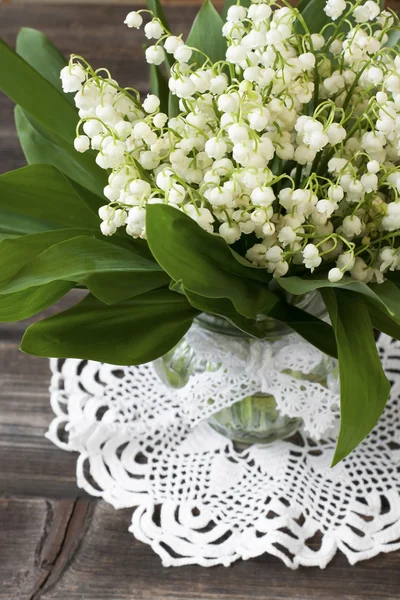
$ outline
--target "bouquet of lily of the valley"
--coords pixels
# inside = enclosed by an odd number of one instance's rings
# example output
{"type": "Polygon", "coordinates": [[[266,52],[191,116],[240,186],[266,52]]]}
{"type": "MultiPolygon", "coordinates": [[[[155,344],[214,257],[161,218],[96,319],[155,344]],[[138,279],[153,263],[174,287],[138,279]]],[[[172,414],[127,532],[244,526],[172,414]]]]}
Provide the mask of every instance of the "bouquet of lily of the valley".
{"type": "Polygon", "coordinates": [[[400,60],[397,43],[400,38],[399,18],[373,0],[302,0],[297,8],[268,1],[234,3],[228,0],[221,16],[207,0],[196,17],[187,41],[171,33],[158,0],[150,0],[149,9],[128,13],[126,26],[143,30],[149,42],[145,54],[151,70],[152,93],[142,100],[134,88],[121,88],[106,68],[94,70],[83,57],[72,55],[68,63],[41,33],[24,28],[18,36],[16,53],[2,42],[0,46],[0,87],[16,102],[15,123],[29,166],[0,176],[0,321],[22,320],[52,305],[74,287],[85,287],[90,293],[73,308],[32,325],[25,334],[21,350],[35,355],[85,358],[129,366],[153,360],[174,347],[200,312],[218,315],[254,337],[263,337],[262,319],[269,317],[285,323],[321,350],[339,359],[341,394],[341,424],[335,462],[350,452],[372,430],[384,407],[391,387],[382,369],[374,340],[374,328],[400,340],[400,60]],[[317,290],[322,295],[331,325],[297,307],[292,298],[317,290]]]}

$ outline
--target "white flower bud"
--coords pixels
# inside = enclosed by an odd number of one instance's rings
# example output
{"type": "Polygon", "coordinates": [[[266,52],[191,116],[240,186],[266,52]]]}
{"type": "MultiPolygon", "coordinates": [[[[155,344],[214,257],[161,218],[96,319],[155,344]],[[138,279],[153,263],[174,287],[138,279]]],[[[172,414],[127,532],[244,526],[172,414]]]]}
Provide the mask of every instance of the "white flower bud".
{"type": "Polygon", "coordinates": [[[187,63],[190,59],[192,55],[192,49],[187,46],[183,44],[177,47],[173,54],[175,59],[180,63],[187,63]]]}
{"type": "MultiPolygon", "coordinates": [[[[119,199],[120,195],[120,189],[111,185],[107,185],[104,189],[103,192],[106,198],[112,202],[113,202],[119,199]]],[[[103,219],[101,220],[108,220],[106,219],[111,217],[109,217],[99,216],[103,219]]],[[[105,207],[100,207],[103,208],[105,207]]]]}
{"type": "Polygon", "coordinates": [[[213,94],[219,95],[223,93],[228,86],[228,80],[225,74],[221,74],[210,79],[210,92],[213,94]]]}
{"type": "Polygon", "coordinates": [[[233,5],[228,9],[227,16],[227,21],[229,22],[240,21],[246,18],[247,9],[243,6],[237,5],[233,5]]]}
{"type": "Polygon", "coordinates": [[[356,257],[354,267],[351,269],[350,273],[353,279],[367,283],[372,279],[373,275],[373,270],[367,266],[363,259],[359,257],[356,257]]]}
{"type": "Polygon", "coordinates": [[[78,64],[74,64],[76,65],[67,66],[62,69],[60,73],[60,76],[62,83],[63,90],[65,93],[76,92],[80,91],[82,89],[82,85],[86,78],[86,72],[84,68],[78,64]]]}
{"type": "Polygon", "coordinates": [[[249,122],[251,128],[259,132],[266,128],[270,118],[270,114],[268,110],[264,107],[260,107],[253,110],[248,114],[248,118],[249,122]]]}
{"type": "Polygon", "coordinates": [[[311,39],[312,45],[314,50],[319,50],[323,48],[325,44],[325,39],[323,35],[316,33],[315,33],[311,35],[311,39]]]}
{"type": "Polygon", "coordinates": [[[106,221],[112,220],[114,218],[115,210],[114,208],[109,205],[105,205],[101,207],[100,207],[98,211],[98,214],[101,220],[106,221]]]}
{"type": "Polygon", "coordinates": [[[146,99],[144,100],[143,105],[144,110],[148,113],[153,113],[158,109],[160,105],[160,101],[158,97],[154,95],[150,94],[152,95],[147,95],[146,99]]]}
{"type": "Polygon", "coordinates": [[[208,139],[205,145],[205,152],[210,158],[214,158],[218,160],[224,157],[227,151],[227,147],[225,142],[223,140],[219,140],[215,137],[208,139]]]}
{"type": "Polygon", "coordinates": [[[174,36],[170,36],[165,40],[164,45],[165,51],[169,53],[170,54],[174,54],[178,47],[184,45],[184,43],[181,38],[174,36]]]}
{"type": "Polygon", "coordinates": [[[273,263],[277,263],[281,261],[282,259],[283,250],[280,246],[276,245],[268,249],[265,256],[268,261],[273,263]]]}
{"type": "Polygon", "coordinates": [[[278,278],[283,276],[287,273],[289,269],[289,264],[285,261],[279,261],[279,262],[275,264],[275,267],[273,272],[273,276],[274,278],[278,278]]]}
{"type": "Polygon", "coordinates": [[[127,215],[126,211],[121,209],[117,209],[114,214],[113,221],[117,228],[122,226],[125,225],[126,221],[127,215]]]}
{"type": "Polygon", "coordinates": [[[154,45],[149,47],[148,47],[145,52],[146,61],[150,64],[159,65],[164,61],[165,57],[164,49],[160,46],[156,46],[154,45]]]}
{"type": "Polygon", "coordinates": [[[132,12],[129,12],[125,19],[124,23],[130,28],[140,28],[143,22],[143,20],[141,16],[138,12],[134,11],[130,11],[132,12]]]}
{"type": "Polygon", "coordinates": [[[226,222],[219,227],[219,233],[225,240],[228,244],[232,244],[236,241],[241,237],[241,231],[238,225],[234,223],[230,224],[226,222]]]}
{"type": "Polygon", "coordinates": [[[361,222],[358,216],[354,215],[346,216],[343,220],[342,226],[344,233],[347,237],[352,237],[355,235],[361,235],[362,226],[361,222]]]}
{"type": "Polygon", "coordinates": [[[360,180],[365,192],[369,193],[378,189],[378,179],[377,175],[372,173],[370,173],[362,175],[361,180],[360,180]]]}
{"type": "Polygon", "coordinates": [[[218,108],[221,112],[228,113],[233,113],[237,112],[239,108],[240,99],[237,93],[233,93],[231,94],[222,94],[218,99],[218,108]]]}
{"type": "Polygon", "coordinates": [[[85,135],[80,135],[75,138],[74,143],[74,149],[81,153],[86,152],[90,147],[90,142],[89,138],[85,135]]]}
{"type": "Polygon", "coordinates": [[[284,246],[292,244],[296,239],[296,232],[289,226],[284,226],[279,232],[278,238],[279,240],[284,246]]]}
{"type": "Polygon", "coordinates": [[[144,29],[145,35],[147,39],[154,39],[158,40],[163,34],[163,28],[159,21],[157,20],[153,20],[145,25],[144,29]]]}
{"type": "Polygon", "coordinates": [[[354,266],[355,262],[355,258],[352,252],[348,252],[341,254],[338,256],[336,264],[339,269],[344,272],[346,271],[350,271],[354,266]]]}
{"type": "Polygon", "coordinates": [[[103,221],[100,225],[100,229],[103,235],[107,236],[111,236],[112,235],[116,232],[117,228],[116,224],[112,221],[103,221]]]}
{"type": "Polygon", "coordinates": [[[367,169],[369,173],[376,174],[379,172],[380,168],[379,162],[376,160],[372,160],[367,163],[367,169]]]}
{"type": "Polygon", "coordinates": [[[339,268],[335,267],[335,268],[330,269],[328,273],[328,280],[333,283],[339,282],[343,277],[343,273],[339,268]]]}
{"type": "Polygon", "coordinates": [[[331,145],[335,145],[341,143],[345,139],[347,134],[345,128],[341,126],[337,123],[332,123],[328,128],[326,132],[327,136],[328,136],[329,142],[331,145]]]}
{"type": "Polygon", "coordinates": [[[273,203],[275,199],[275,195],[271,187],[266,187],[260,186],[256,188],[251,192],[251,199],[253,204],[265,207],[269,207],[273,203]]]}
{"type": "Polygon", "coordinates": [[[319,255],[319,251],[317,247],[315,245],[311,244],[307,244],[303,250],[303,255],[304,259],[309,260],[316,259],[319,255]]]}
{"type": "Polygon", "coordinates": [[[183,77],[175,81],[175,94],[180,98],[188,98],[192,96],[196,91],[195,85],[192,80],[188,77],[183,77]]]}
{"type": "MultiPolygon", "coordinates": [[[[312,52],[308,52],[303,54],[299,55],[298,60],[300,62],[301,66],[304,71],[310,71],[314,69],[315,63],[315,56],[312,52]]],[[[324,40],[323,36],[321,36],[323,40],[324,40]]],[[[324,41],[323,44],[324,46],[324,41]]]]}
{"type": "Polygon", "coordinates": [[[264,235],[267,237],[272,236],[275,232],[276,229],[274,224],[270,222],[266,222],[263,226],[262,230],[264,235]]]}

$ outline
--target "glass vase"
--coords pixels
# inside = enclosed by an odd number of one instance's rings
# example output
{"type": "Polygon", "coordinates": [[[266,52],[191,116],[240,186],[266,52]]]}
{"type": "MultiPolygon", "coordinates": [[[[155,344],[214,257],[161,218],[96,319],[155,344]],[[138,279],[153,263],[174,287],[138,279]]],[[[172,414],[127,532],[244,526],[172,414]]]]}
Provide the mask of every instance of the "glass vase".
{"type": "MultiPolygon", "coordinates": [[[[274,395],[267,390],[254,389],[252,369],[264,379],[279,377],[279,372],[302,382],[305,389],[308,382],[315,383],[338,394],[338,374],[337,361],[317,350],[282,322],[266,317],[260,319],[263,335],[261,340],[242,331],[223,318],[203,313],[195,319],[194,325],[185,337],[169,352],[153,363],[157,373],[165,385],[176,390],[181,390],[190,384],[193,378],[212,377],[214,391],[207,398],[208,421],[217,431],[241,445],[257,443],[266,444],[292,436],[302,426],[302,418],[283,414],[274,395]],[[225,393],[228,378],[231,383],[236,376],[238,380],[236,388],[230,389],[231,398],[225,398],[224,405],[219,411],[217,398],[225,393]],[[314,360],[310,362],[303,355],[313,354],[314,360]],[[292,360],[292,353],[298,353],[297,362],[292,360]],[[250,394],[245,381],[252,382],[250,394]],[[246,377],[240,377],[246,371],[246,377]]],[[[324,308],[318,292],[299,298],[296,303],[300,308],[320,317],[324,318],[324,308]]]]}

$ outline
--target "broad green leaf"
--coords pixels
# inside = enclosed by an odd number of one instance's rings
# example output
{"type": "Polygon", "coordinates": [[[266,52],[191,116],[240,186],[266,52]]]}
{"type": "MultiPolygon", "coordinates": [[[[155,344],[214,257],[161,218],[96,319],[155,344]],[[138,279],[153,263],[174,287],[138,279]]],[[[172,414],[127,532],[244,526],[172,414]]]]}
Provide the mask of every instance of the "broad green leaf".
{"type": "Polygon", "coordinates": [[[178,97],[170,92],[168,98],[168,114],[169,118],[171,118],[175,117],[180,114],[179,101],[178,97]]]}
{"type": "Polygon", "coordinates": [[[295,306],[279,301],[267,315],[284,323],[313,345],[329,356],[337,358],[338,355],[335,337],[332,327],[320,319],[295,306]]]}
{"type": "Polygon", "coordinates": [[[396,311],[400,319],[400,305],[395,304],[400,301],[400,293],[388,282],[381,284],[366,284],[355,280],[345,275],[341,281],[332,284],[327,278],[322,280],[316,279],[309,279],[298,277],[283,277],[277,280],[280,286],[288,292],[294,295],[302,295],[315,290],[332,289],[341,289],[350,291],[365,296],[391,312],[396,311]]]}
{"type": "Polygon", "coordinates": [[[372,325],[375,329],[390,336],[395,339],[400,340],[400,325],[394,320],[386,313],[382,310],[378,309],[375,305],[368,301],[367,302],[367,306],[372,325]]]}
{"type": "Polygon", "coordinates": [[[241,331],[254,337],[261,339],[265,338],[265,328],[263,328],[261,323],[254,319],[248,319],[244,317],[236,311],[231,301],[223,298],[208,298],[188,291],[184,291],[185,294],[192,306],[193,306],[200,311],[222,317],[241,331]]]}
{"type": "Polygon", "coordinates": [[[385,47],[395,48],[398,50],[400,43],[400,29],[394,29],[388,32],[388,39],[386,43],[385,42],[385,47]]]}
{"type": "Polygon", "coordinates": [[[0,232],[3,234],[11,234],[16,236],[47,231],[50,229],[56,229],[55,225],[48,222],[38,220],[25,215],[4,210],[1,208],[2,200],[0,197],[0,232]]]}
{"type": "MultiPolygon", "coordinates": [[[[324,9],[326,4],[326,0],[302,0],[297,8],[298,8],[305,23],[310,33],[319,33],[324,26],[329,22],[332,22],[335,26],[338,22],[334,22],[325,14],[324,9]]],[[[299,19],[295,23],[295,28],[298,33],[305,34],[305,30],[299,19]]]]}
{"type": "Polygon", "coordinates": [[[67,282],[56,282],[35,288],[5,295],[0,295],[0,322],[13,322],[28,318],[38,313],[54,304],[64,296],[71,290],[74,284],[67,282]]]}
{"type": "Polygon", "coordinates": [[[226,243],[221,237],[207,233],[193,220],[182,212],[167,205],[155,204],[147,207],[146,230],[148,243],[153,255],[157,261],[173,280],[177,281],[181,280],[185,290],[210,298],[223,298],[231,300],[236,310],[244,317],[255,318],[260,312],[269,312],[279,299],[267,288],[271,276],[264,270],[245,266],[237,261],[226,243]]]}
{"type": "Polygon", "coordinates": [[[60,229],[53,231],[49,231],[27,235],[13,239],[5,239],[0,244],[0,294],[3,289],[3,286],[14,277],[22,268],[50,246],[57,244],[65,240],[84,235],[93,235],[95,234],[102,235],[89,229],[60,229]]]}
{"type": "Polygon", "coordinates": [[[160,110],[163,112],[168,114],[169,94],[168,82],[167,79],[162,71],[159,66],[150,65],[150,81],[151,93],[157,96],[160,100],[160,110]]]}
{"type": "MultiPolygon", "coordinates": [[[[5,239],[10,239],[15,238],[20,236],[21,234],[10,233],[6,233],[0,232],[0,242],[5,239]]],[[[0,218],[1,220],[1,215],[0,218]]]]}
{"type": "Polygon", "coordinates": [[[92,153],[88,152],[84,153],[77,152],[71,142],[67,142],[55,133],[51,132],[31,116],[24,112],[20,106],[16,106],[14,114],[17,131],[22,148],[28,164],[46,163],[55,167],[82,186],[101,198],[99,205],[106,203],[102,191],[107,184],[107,173],[96,164],[92,153]]]}
{"type": "Polygon", "coordinates": [[[312,0],[302,0],[297,4],[296,8],[300,11],[298,12],[303,13],[306,8],[308,5],[312,0]]]}
{"type": "MultiPolygon", "coordinates": [[[[226,47],[226,41],[222,34],[223,21],[218,13],[215,9],[210,0],[205,0],[194,21],[186,43],[188,46],[193,47],[203,52],[210,58],[213,63],[225,59],[226,47]]],[[[205,57],[198,52],[194,52],[192,57],[191,62],[195,62],[200,66],[205,62],[205,57]]]]}
{"type": "Polygon", "coordinates": [[[374,293],[378,300],[371,299],[378,305],[383,305],[391,317],[400,322],[400,290],[394,282],[388,280],[380,284],[369,284],[370,289],[374,293]]]}
{"type": "Polygon", "coordinates": [[[259,319],[246,319],[235,310],[231,301],[224,299],[207,298],[191,292],[183,290],[192,305],[203,312],[209,313],[223,317],[243,332],[260,339],[265,338],[276,325],[276,320],[285,324],[323,352],[336,358],[337,354],[336,340],[331,326],[320,319],[296,307],[279,301],[267,315],[259,315],[259,319]]]}
{"type": "Polygon", "coordinates": [[[98,361],[121,365],[136,365],[151,361],[166,353],[177,344],[187,331],[198,312],[188,302],[185,297],[168,290],[159,290],[142,295],[113,306],[106,305],[90,295],[73,308],[28,327],[22,341],[21,350],[27,353],[39,356],[64,358],[69,357],[98,361]]]}
{"type": "Polygon", "coordinates": [[[71,281],[86,286],[100,301],[110,304],[122,301],[168,284],[170,279],[155,262],[149,261],[135,254],[131,251],[104,241],[87,236],[78,236],[50,246],[28,263],[1,287],[1,294],[17,292],[31,287],[35,287],[57,281],[71,281]]]}
{"type": "Polygon", "coordinates": [[[365,300],[360,295],[339,289],[323,289],[322,294],[330,316],[337,340],[341,391],[340,406],[341,418],[339,435],[332,464],[334,466],[354,450],[374,428],[386,404],[390,390],[390,384],[384,373],[375,343],[371,321],[365,300]]]}
{"type": "Polygon", "coordinates": [[[68,100],[43,77],[7,45],[4,41],[0,39],[0,87],[7,96],[51,131],[55,133],[67,142],[72,142],[75,136],[76,125],[79,119],[75,109],[68,100]]]}
{"type": "Polygon", "coordinates": [[[225,0],[224,2],[223,9],[221,13],[221,17],[224,23],[226,20],[226,18],[228,10],[231,6],[234,6],[238,4],[240,5],[248,8],[251,4],[251,0],[239,0],[239,2],[236,0],[225,0]]]}
{"type": "Polygon", "coordinates": [[[85,190],[71,183],[66,176],[50,165],[44,164],[25,167],[0,175],[0,210],[13,212],[23,216],[65,227],[98,228],[100,223],[99,217],[87,206],[85,190]]]}
{"type": "MultiPolygon", "coordinates": [[[[60,72],[67,64],[65,57],[43,33],[35,29],[23,27],[18,33],[16,43],[16,52],[39,73],[60,92],[63,93],[60,76],[60,72]]],[[[64,95],[73,104],[73,94],[64,95]]]]}
{"type": "MultiPolygon", "coordinates": [[[[319,33],[324,26],[328,23],[332,23],[336,27],[340,22],[345,13],[335,22],[326,14],[324,10],[327,0],[301,0],[297,7],[303,18],[311,34],[312,33],[319,33]]],[[[298,20],[295,24],[296,31],[300,33],[305,33],[304,28],[298,20]]],[[[344,23],[340,26],[340,31],[348,31],[349,29],[348,25],[344,23]]],[[[379,4],[383,9],[386,0],[379,0],[379,4]]],[[[349,3],[347,3],[346,12],[350,9],[349,3]]],[[[334,32],[332,27],[329,31],[330,34],[334,32]]]]}

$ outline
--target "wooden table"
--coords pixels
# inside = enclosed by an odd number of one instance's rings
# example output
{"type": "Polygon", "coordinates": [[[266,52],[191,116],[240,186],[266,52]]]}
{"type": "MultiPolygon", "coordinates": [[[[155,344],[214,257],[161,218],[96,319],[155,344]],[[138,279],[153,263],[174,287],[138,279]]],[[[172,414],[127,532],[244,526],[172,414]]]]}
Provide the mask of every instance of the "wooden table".
{"type": "MultiPolygon", "coordinates": [[[[50,372],[47,361],[19,354],[18,344],[26,322],[13,325],[0,325],[0,600],[204,600],[208,599],[231,600],[263,599],[318,600],[394,600],[400,598],[400,553],[390,554],[350,567],[343,556],[337,556],[326,570],[300,568],[291,572],[277,559],[268,555],[245,562],[239,562],[230,568],[218,567],[207,569],[198,567],[164,568],[148,546],[136,541],[127,530],[132,510],[116,511],[105,503],[88,498],[77,490],[75,476],[75,456],[59,450],[43,437],[51,418],[48,389],[50,372]]],[[[141,47],[144,40],[140,33],[130,31],[121,25],[128,8],[115,6],[73,5],[7,5],[0,6],[0,32],[13,45],[17,31],[21,25],[39,28],[55,41],[63,52],[82,54],[97,67],[106,65],[122,84],[133,84],[142,92],[148,88],[141,47]]],[[[11,102],[0,95],[0,172],[15,168],[25,164],[14,131],[11,102]]],[[[193,7],[170,4],[168,12],[174,31],[186,31],[195,11],[193,7]]],[[[74,301],[73,297],[63,301],[63,305],[74,301]]]]}

